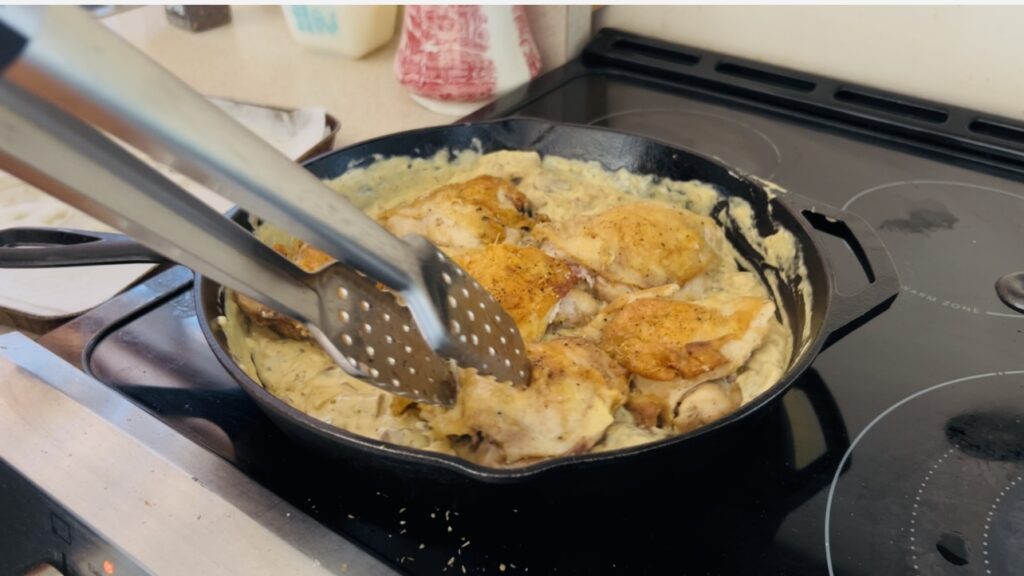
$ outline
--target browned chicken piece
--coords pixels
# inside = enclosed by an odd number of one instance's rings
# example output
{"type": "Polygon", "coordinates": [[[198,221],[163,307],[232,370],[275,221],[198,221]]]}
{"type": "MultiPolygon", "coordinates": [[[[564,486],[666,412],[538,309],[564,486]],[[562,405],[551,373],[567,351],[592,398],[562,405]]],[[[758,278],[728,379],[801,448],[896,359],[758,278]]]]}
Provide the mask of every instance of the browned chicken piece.
{"type": "Polygon", "coordinates": [[[456,406],[448,411],[423,406],[425,414],[433,414],[432,423],[435,430],[446,436],[480,436],[483,440],[476,456],[478,462],[485,454],[489,464],[510,464],[525,460],[585,452],[600,440],[614,420],[614,413],[624,402],[628,393],[627,372],[592,343],[581,338],[563,338],[527,345],[532,368],[532,382],[527,388],[518,388],[467,371],[461,382],[456,406]]]}
{"type": "Polygon", "coordinates": [[[634,381],[634,388],[630,395],[626,405],[638,425],[647,428],[655,428],[670,429],[677,433],[687,432],[732,413],[741,404],[741,394],[738,387],[718,381],[700,383],[680,380],[668,381],[657,381],[641,378],[634,381]]]}
{"type": "Polygon", "coordinates": [[[673,283],[681,284],[697,276],[716,263],[718,258],[715,247],[720,246],[720,230],[712,219],[660,203],[644,201],[616,206],[599,213],[565,222],[540,224],[534,230],[534,236],[543,242],[542,247],[557,256],[563,257],[587,267],[605,280],[635,288],[647,288],[673,283]]]}
{"type": "Polygon", "coordinates": [[[294,339],[305,339],[310,337],[309,331],[300,323],[271,309],[259,302],[249,297],[233,291],[233,296],[240,309],[250,320],[259,325],[267,327],[283,337],[294,339]]]}
{"type": "Polygon", "coordinates": [[[638,425],[647,428],[661,428],[670,427],[675,415],[675,409],[684,395],[698,385],[697,383],[677,380],[669,381],[658,381],[634,376],[632,390],[625,406],[630,412],[638,425]]]}
{"type": "Polygon", "coordinates": [[[598,313],[592,316],[587,323],[573,334],[598,342],[602,339],[602,331],[605,325],[625,306],[637,300],[647,298],[664,298],[679,299],[678,295],[682,292],[677,284],[668,284],[668,285],[640,290],[632,290],[612,300],[602,308],[599,308],[598,313]]]}
{"type": "MultiPolygon", "coordinates": [[[[451,248],[473,248],[503,241],[508,230],[529,229],[532,225],[527,198],[507,180],[481,175],[467,182],[443,186],[409,204],[384,213],[379,219],[390,231],[400,236],[412,233],[424,235],[442,247],[451,248]]],[[[309,336],[308,331],[298,323],[243,295],[238,305],[249,317],[284,336],[305,338],[309,336]]],[[[335,260],[328,255],[300,240],[288,244],[276,243],[272,247],[306,272],[316,272],[335,260]]],[[[533,263],[532,268],[536,275],[541,269],[540,263],[533,263]]],[[[544,300],[542,295],[537,298],[538,302],[544,300]]]]}
{"type": "Polygon", "coordinates": [[[672,422],[673,431],[677,433],[685,433],[729,415],[739,407],[741,400],[741,396],[738,388],[731,386],[723,386],[714,382],[706,382],[696,387],[685,396],[679,404],[672,422]]]}
{"type": "Polygon", "coordinates": [[[303,270],[307,272],[316,272],[336,261],[325,253],[303,242],[300,242],[298,249],[293,255],[286,255],[291,261],[303,270]]]}
{"type": "Polygon", "coordinates": [[[763,342],[774,315],[774,305],[766,299],[745,297],[720,297],[690,302],[667,298],[671,292],[664,287],[636,293],[610,304],[590,326],[590,335],[597,334],[603,349],[633,373],[633,388],[627,406],[639,425],[646,427],[676,427],[682,399],[705,382],[729,376],[742,366],[763,342]]]}
{"type": "Polygon", "coordinates": [[[601,348],[633,373],[652,380],[665,381],[680,379],[699,382],[728,375],[740,367],[763,341],[774,314],[774,305],[770,300],[750,297],[717,297],[693,302],[657,297],[636,299],[612,310],[600,330],[601,348]]]}
{"type": "MultiPolygon", "coordinates": [[[[257,301],[242,294],[235,292],[234,297],[243,313],[256,323],[267,327],[283,337],[298,339],[310,338],[309,330],[298,322],[284,315],[277,312],[257,301]]],[[[291,250],[280,244],[274,244],[273,249],[283,255],[306,272],[316,272],[334,261],[330,256],[303,242],[297,241],[291,250]]]]}
{"type": "Polygon", "coordinates": [[[407,204],[383,212],[377,219],[390,231],[400,237],[411,234],[423,235],[442,248],[475,248],[517,238],[521,231],[531,229],[534,223],[527,198],[509,180],[488,176],[480,176],[465,182],[445,185],[422,197],[416,199],[407,204]]]}
{"type": "Polygon", "coordinates": [[[524,340],[528,342],[538,340],[544,333],[554,314],[555,307],[576,283],[578,279],[569,265],[546,254],[538,248],[495,243],[479,249],[455,253],[454,259],[489,292],[510,315],[516,323],[524,340]]]}

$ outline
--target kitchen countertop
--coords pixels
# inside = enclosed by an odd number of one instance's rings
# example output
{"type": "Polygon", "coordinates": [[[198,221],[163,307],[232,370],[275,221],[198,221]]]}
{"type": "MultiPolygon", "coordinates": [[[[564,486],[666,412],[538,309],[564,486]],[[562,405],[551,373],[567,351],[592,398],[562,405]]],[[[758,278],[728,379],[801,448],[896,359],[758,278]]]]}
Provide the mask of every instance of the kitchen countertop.
{"type": "Polygon", "coordinates": [[[334,146],[341,147],[373,137],[399,131],[452,122],[455,118],[430,112],[416,104],[398,82],[392,70],[392,61],[400,37],[397,33],[390,43],[360,60],[349,60],[339,55],[312,51],[293,41],[279,6],[232,6],[232,21],[229,25],[198,33],[192,33],[173,27],[168,23],[162,6],[147,6],[118,13],[103,19],[108,26],[201,93],[262,104],[289,107],[322,106],[340,121],[341,128],[334,146]]]}

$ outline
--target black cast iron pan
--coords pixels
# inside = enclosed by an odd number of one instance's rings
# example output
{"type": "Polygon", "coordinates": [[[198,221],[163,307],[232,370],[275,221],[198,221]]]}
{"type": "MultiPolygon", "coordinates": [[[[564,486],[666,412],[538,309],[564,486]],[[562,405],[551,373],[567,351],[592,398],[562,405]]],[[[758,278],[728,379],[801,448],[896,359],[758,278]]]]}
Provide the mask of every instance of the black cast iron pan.
{"type": "MultiPolygon", "coordinates": [[[[756,180],[739,174],[716,161],[643,137],[602,129],[530,119],[510,119],[498,121],[445,126],[390,135],[316,157],[303,165],[323,180],[335,179],[349,169],[367,166],[378,159],[396,156],[430,157],[441,150],[531,150],[539,153],[601,163],[606,168],[682,181],[697,180],[717,186],[724,199],[738,196],[752,205],[757,233],[765,237],[784,227],[796,237],[806,268],[806,276],[789,276],[768,264],[740,231],[723,199],[712,214],[725,228],[727,237],[761,277],[775,280],[778,311],[788,320],[794,336],[794,354],[783,378],[763,394],[725,418],[690,433],[627,449],[553,459],[521,468],[491,469],[458,458],[368,439],[319,421],[285,404],[244,374],[231,358],[215,320],[222,312],[222,287],[197,275],[194,291],[201,327],[218,359],[237,382],[281,429],[298,443],[343,466],[382,468],[393,474],[453,482],[471,480],[504,483],[542,477],[554,472],[590,474],[594,471],[677,457],[700,443],[712,445],[741,429],[740,425],[775,402],[808,367],[821,349],[888,307],[899,291],[894,263],[875,233],[863,219],[791,193],[773,192],[756,180]],[[830,262],[815,234],[832,234],[845,241],[860,263],[869,284],[856,294],[845,294],[836,284],[830,262]],[[808,286],[813,297],[807,307],[808,286]]],[[[73,265],[154,260],[153,252],[112,235],[22,229],[0,232],[0,265],[10,267],[73,265]]],[[[249,215],[238,209],[229,215],[240,225],[249,226],[249,215]]]]}

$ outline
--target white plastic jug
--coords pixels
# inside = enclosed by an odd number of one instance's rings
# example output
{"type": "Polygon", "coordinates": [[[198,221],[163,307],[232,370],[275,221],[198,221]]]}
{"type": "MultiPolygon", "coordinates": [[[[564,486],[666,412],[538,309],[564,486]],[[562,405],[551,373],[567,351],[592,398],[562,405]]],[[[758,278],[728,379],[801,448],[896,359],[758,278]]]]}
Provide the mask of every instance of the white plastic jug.
{"type": "Polygon", "coordinates": [[[397,5],[357,6],[292,5],[281,7],[293,38],[299,43],[314,49],[337,53],[352,59],[358,59],[387,43],[394,36],[396,25],[397,5]]]}

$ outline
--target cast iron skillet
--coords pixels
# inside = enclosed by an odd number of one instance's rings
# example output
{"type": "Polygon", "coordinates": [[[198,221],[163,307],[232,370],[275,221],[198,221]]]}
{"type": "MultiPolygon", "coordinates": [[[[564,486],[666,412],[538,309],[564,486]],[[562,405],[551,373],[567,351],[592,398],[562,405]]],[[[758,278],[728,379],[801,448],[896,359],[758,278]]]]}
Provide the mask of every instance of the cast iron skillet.
{"type": "MultiPolygon", "coordinates": [[[[538,153],[601,163],[606,168],[682,181],[698,180],[715,185],[725,198],[740,197],[752,205],[757,232],[764,237],[784,227],[798,240],[807,271],[806,277],[789,277],[768,264],[743,236],[731,217],[727,201],[720,202],[712,214],[725,228],[728,239],[763,278],[775,278],[779,289],[776,297],[778,309],[789,321],[794,337],[793,357],[783,378],[770,389],[729,416],[693,432],[626,449],[553,459],[521,468],[491,469],[451,456],[404,447],[358,436],[306,415],[272,395],[242,372],[231,358],[215,319],[222,313],[223,288],[197,274],[194,292],[201,327],[217,358],[241,387],[285,433],[302,445],[335,462],[358,467],[383,468],[398,475],[505,483],[544,476],[551,471],[588,470],[676,456],[687,445],[716,438],[777,401],[824,347],[888,307],[899,291],[893,262],[875,232],[863,219],[791,193],[773,192],[755,179],[742,176],[717,161],[644,137],[609,130],[530,119],[509,119],[497,121],[444,126],[386,136],[316,157],[303,165],[321,179],[333,179],[352,168],[366,166],[381,158],[396,156],[430,157],[440,150],[532,150],[538,153]],[[846,242],[861,264],[869,284],[856,294],[843,294],[835,284],[831,263],[814,236],[820,233],[834,234],[846,242]],[[805,313],[805,288],[811,286],[810,316],[805,313]]],[[[0,266],[35,266],[153,261],[153,253],[114,235],[81,234],[68,231],[10,230],[0,234],[0,266]],[[39,245],[66,245],[41,251],[39,245]],[[14,248],[33,244],[33,249],[14,248]]],[[[249,226],[249,214],[237,209],[229,215],[242,226],[249,226]]]]}

